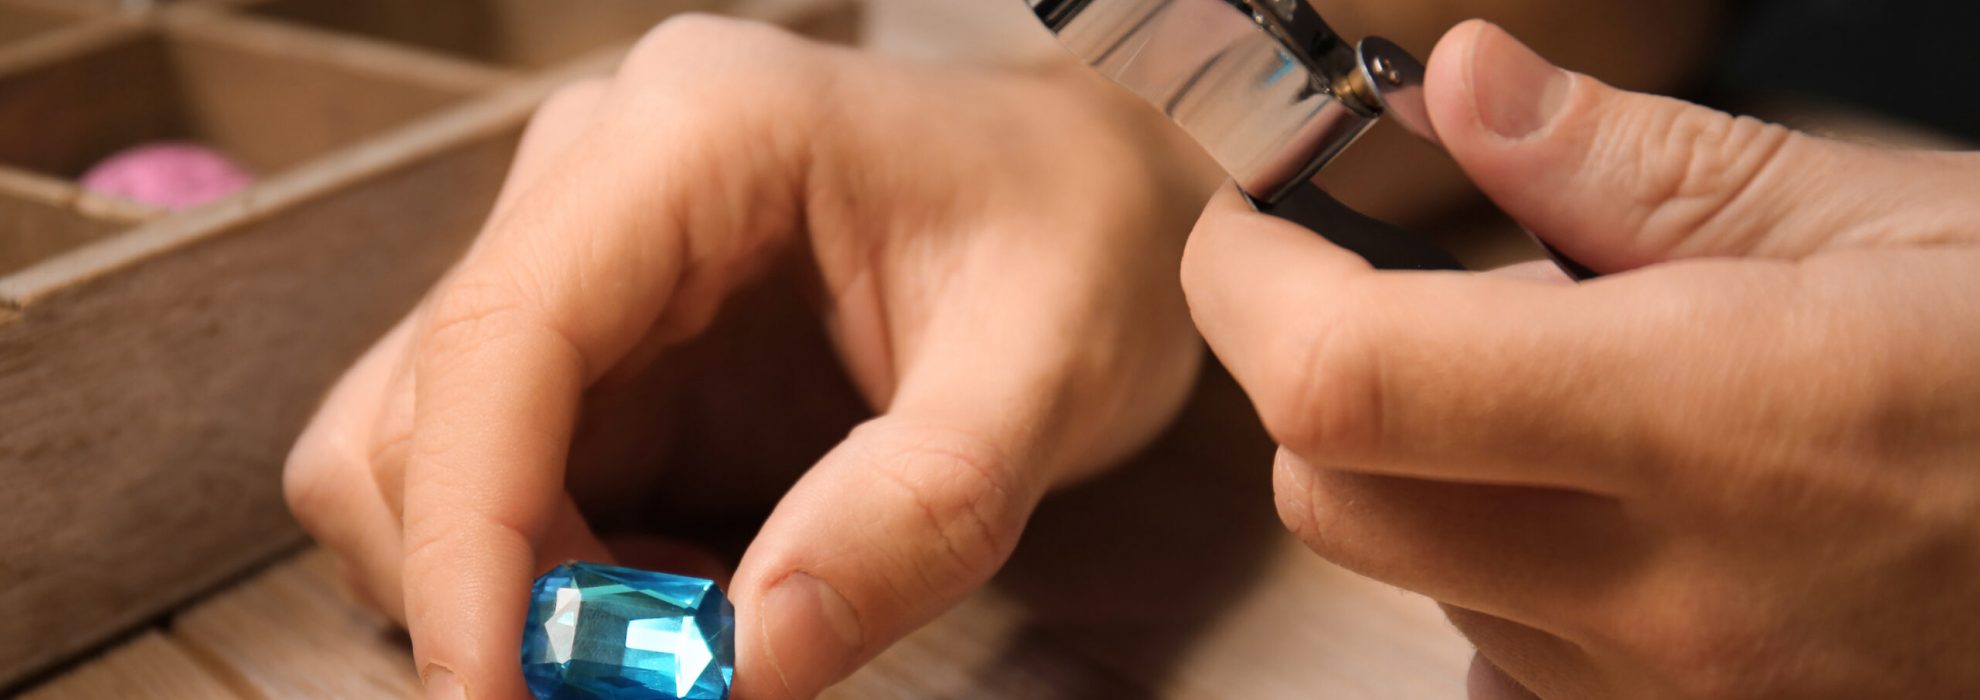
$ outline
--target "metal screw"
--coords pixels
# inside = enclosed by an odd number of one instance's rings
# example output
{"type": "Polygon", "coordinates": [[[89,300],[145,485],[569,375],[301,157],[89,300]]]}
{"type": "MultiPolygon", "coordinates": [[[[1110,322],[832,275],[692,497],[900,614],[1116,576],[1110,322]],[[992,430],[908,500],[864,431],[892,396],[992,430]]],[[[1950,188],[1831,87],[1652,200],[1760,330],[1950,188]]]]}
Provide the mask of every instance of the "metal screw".
{"type": "Polygon", "coordinates": [[[1372,60],[1369,67],[1372,74],[1392,86],[1401,86],[1403,82],[1402,77],[1391,60],[1386,57],[1378,56],[1372,60]]]}

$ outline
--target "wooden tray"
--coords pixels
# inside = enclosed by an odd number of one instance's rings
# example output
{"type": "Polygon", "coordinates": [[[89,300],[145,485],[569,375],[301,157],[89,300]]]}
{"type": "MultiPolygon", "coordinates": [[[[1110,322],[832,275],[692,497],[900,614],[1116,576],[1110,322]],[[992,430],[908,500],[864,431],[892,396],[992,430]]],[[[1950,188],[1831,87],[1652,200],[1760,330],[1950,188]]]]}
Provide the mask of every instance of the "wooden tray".
{"type": "Polygon", "coordinates": [[[289,445],[327,384],[429,286],[475,232],[497,189],[522,127],[536,104],[565,81],[605,71],[644,28],[675,12],[709,9],[774,21],[817,35],[848,40],[856,24],[854,0],[186,0],[135,10],[116,0],[0,0],[0,479],[0,690],[95,647],[297,546],[301,538],[281,504],[278,471],[289,445]],[[124,147],[161,139],[195,139],[223,150],[259,175],[254,187],[213,205],[175,214],[83,191],[73,180],[92,163],[124,147]]]}

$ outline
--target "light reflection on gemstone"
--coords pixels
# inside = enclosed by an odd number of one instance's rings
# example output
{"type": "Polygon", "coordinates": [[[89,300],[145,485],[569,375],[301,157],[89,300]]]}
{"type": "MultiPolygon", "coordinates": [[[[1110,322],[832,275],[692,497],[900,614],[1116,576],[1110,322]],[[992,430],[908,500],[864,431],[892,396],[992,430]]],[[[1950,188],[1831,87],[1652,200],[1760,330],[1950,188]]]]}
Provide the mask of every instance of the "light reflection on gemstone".
{"type": "Polygon", "coordinates": [[[719,700],[727,697],[733,674],[733,608],[712,581],[602,565],[577,563],[558,567],[536,580],[522,651],[524,673],[533,694],[541,700],[719,700]]]}
{"type": "Polygon", "coordinates": [[[575,588],[567,588],[556,589],[556,602],[554,612],[550,620],[544,623],[545,629],[554,659],[560,662],[567,662],[572,658],[577,628],[577,620],[582,604],[582,593],[575,588]]]}
{"type": "Polygon", "coordinates": [[[627,649],[665,654],[672,657],[676,669],[677,695],[686,696],[691,691],[695,679],[699,677],[714,658],[693,617],[676,619],[642,619],[629,621],[625,635],[627,649]]]}

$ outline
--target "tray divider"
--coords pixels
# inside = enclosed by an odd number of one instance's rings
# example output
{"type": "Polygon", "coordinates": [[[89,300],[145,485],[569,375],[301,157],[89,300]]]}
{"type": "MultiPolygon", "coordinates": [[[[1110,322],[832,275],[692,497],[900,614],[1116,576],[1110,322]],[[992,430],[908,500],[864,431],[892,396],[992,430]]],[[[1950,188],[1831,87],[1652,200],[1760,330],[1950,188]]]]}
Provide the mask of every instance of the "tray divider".
{"type": "Polygon", "coordinates": [[[512,70],[371,38],[222,11],[213,6],[195,6],[163,13],[168,31],[259,53],[295,56],[326,64],[343,66],[370,72],[390,73],[397,79],[440,90],[467,94],[484,92],[518,78],[520,74],[512,70]]]}

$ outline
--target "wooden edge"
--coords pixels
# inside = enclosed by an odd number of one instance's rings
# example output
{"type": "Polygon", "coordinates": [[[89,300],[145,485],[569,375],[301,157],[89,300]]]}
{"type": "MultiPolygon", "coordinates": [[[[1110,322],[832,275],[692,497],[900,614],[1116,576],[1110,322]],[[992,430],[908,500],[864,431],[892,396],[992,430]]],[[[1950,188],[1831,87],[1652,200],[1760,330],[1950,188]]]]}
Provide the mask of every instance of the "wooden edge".
{"type": "Polygon", "coordinates": [[[863,3],[858,0],[736,0],[725,12],[730,15],[790,27],[801,27],[846,13],[863,11],[863,3]]]}
{"type": "Polygon", "coordinates": [[[80,216],[116,225],[135,226],[159,219],[169,213],[163,209],[121,198],[98,194],[82,188],[74,182],[0,164],[0,197],[29,200],[54,207],[66,209],[80,216]]]}
{"type": "Polygon", "coordinates": [[[111,700],[139,695],[154,700],[200,700],[244,697],[198,658],[198,654],[156,631],[145,633],[71,673],[21,695],[21,700],[111,700]]]}
{"type": "Polygon", "coordinates": [[[207,239],[222,236],[280,210],[313,201],[362,181],[446,151],[517,128],[529,117],[540,100],[573,77],[561,71],[521,81],[480,99],[436,113],[382,133],[340,152],[261,182],[239,194],[209,206],[182,212],[47,260],[0,279],[0,304],[10,300],[17,309],[31,307],[38,299],[207,239]]]}
{"type": "MultiPolygon", "coordinates": [[[[0,279],[0,306],[20,311],[32,306],[37,300],[197,242],[219,236],[282,209],[312,201],[369,178],[483,138],[520,126],[548,94],[573,80],[608,72],[625,48],[609,48],[514,81],[480,99],[436,113],[377,135],[348,149],[261,182],[242,193],[218,203],[150,222],[127,233],[75,249],[0,279]]],[[[853,0],[744,0],[728,10],[731,15],[784,24],[816,20],[859,7],[853,0]]]]}
{"type": "Polygon", "coordinates": [[[479,93],[515,79],[519,74],[510,70],[387,41],[303,25],[226,12],[210,6],[192,6],[185,9],[169,8],[160,14],[169,34],[265,53],[278,54],[390,77],[394,80],[461,94],[479,93]]]}
{"type": "MultiPolygon", "coordinates": [[[[71,181],[0,165],[0,198],[25,201],[64,211],[80,219],[105,223],[113,227],[134,227],[162,217],[163,211],[138,203],[88,192],[71,181]]],[[[0,327],[19,319],[22,306],[15,300],[0,295],[0,327]]],[[[114,229],[108,236],[117,235],[114,229]]]]}
{"type": "Polygon", "coordinates": [[[119,17],[109,17],[83,21],[73,26],[52,30],[42,35],[6,45],[0,52],[0,77],[33,70],[97,51],[107,46],[131,40],[145,33],[147,29],[143,23],[119,17]]]}

